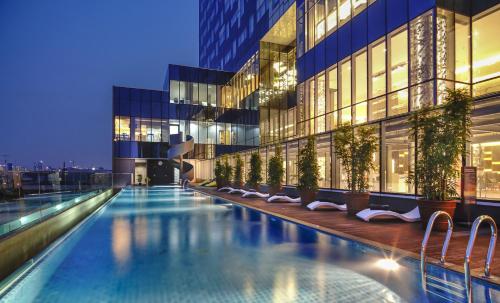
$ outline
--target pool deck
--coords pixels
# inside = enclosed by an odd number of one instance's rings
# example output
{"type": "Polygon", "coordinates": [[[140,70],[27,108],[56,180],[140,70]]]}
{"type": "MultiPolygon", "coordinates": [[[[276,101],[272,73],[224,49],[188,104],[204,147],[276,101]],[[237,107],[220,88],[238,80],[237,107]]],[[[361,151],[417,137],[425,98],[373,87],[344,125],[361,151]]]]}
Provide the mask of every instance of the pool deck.
{"type": "MultiPolygon", "coordinates": [[[[195,189],[210,195],[217,196],[266,213],[343,237],[348,238],[374,246],[393,251],[415,258],[420,259],[420,250],[424,232],[421,227],[421,223],[404,223],[395,220],[383,221],[365,222],[356,218],[347,216],[345,212],[330,210],[324,210],[310,211],[294,203],[267,203],[264,199],[254,198],[242,198],[241,195],[217,192],[215,188],[199,187],[192,187],[195,189]]],[[[465,253],[469,237],[469,229],[464,227],[456,226],[448,250],[445,267],[462,272],[465,253]]],[[[489,243],[490,235],[489,228],[480,229],[473,251],[471,265],[472,272],[475,277],[482,277],[484,268],[484,262],[489,243]]],[[[434,232],[429,240],[427,249],[430,262],[437,263],[442,249],[445,233],[434,232]]],[[[500,284],[500,246],[496,245],[494,260],[491,265],[492,277],[486,280],[500,284]]]]}

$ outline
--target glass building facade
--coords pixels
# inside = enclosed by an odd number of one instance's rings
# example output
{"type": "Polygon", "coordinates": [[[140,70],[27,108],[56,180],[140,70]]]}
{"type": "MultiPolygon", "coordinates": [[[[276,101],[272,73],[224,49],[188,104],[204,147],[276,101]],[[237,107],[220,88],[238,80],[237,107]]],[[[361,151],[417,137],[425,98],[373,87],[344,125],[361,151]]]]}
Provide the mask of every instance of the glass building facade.
{"type": "Polygon", "coordinates": [[[477,196],[485,200],[500,200],[500,41],[495,37],[500,18],[500,5],[497,0],[328,0],[218,1],[200,0],[200,68],[170,66],[165,82],[165,92],[152,92],[150,98],[123,92],[130,99],[129,112],[121,110],[122,88],[115,88],[115,123],[114,133],[115,155],[135,157],[147,150],[148,144],[158,143],[155,152],[168,147],[168,135],[181,132],[194,135],[197,148],[192,158],[200,161],[194,166],[206,173],[201,177],[210,179],[215,158],[227,154],[232,162],[238,152],[244,160],[246,176],[251,153],[258,152],[263,160],[264,172],[277,144],[283,149],[286,185],[297,185],[297,155],[307,136],[316,135],[321,189],[346,190],[345,173],[334,153],[333,135],[340,124],[371,125],[378,129],[379,149],[372,155],[376,166],[369,176],[370,190],[384,195],[415,196],[417,190],[406,182],[415,160],[415,142],[409,138],[408,114],[426,104],[438,106],[444,101],[447,88],[468,90],[474,99],[472,138],[463,164],[477,168],[477,196]],[[137,99],[146,98],[150,104],[137,107],[137,99]]]}
{"type": "MultiPolygon", "coordinates": [[[[296,71],[295,102],[283,107],[290,114],[282,115],[271,111],[265,102],[260,102],[260,147],[242,152],[247,164],[252,152],[259,152],[265,164],[272,155],[275,144],[280,144],[284,150],[285,184],[295,186],[297,181],[297,154],[307,135],[315,135],[317,139],[318,161],[320,168],[320,188],[346,190],[345,174],[334,152],[332,137],[337,127],[345,123],[375,126],[378,130],[379,148],[373,156],[376,168],[369,174],[370,190],[383,194],[416,195],[415,188],[406,182],[415,160],[415,142],[409,139],[408,114],[426,104],[439,105],[444,101],[446,88],[466,88],[475,99],[472,136],[464,164],[477,167],[478,198],[488,200],[500,200],[500,87],[500,46],[494,36],[500,15],[499,1],[474,1],[312,0],[308,1],[296,1],[296,39],[295,43],[296,71]],[[288,129],[283,135],[275,135],[277,129],[288,129]]],[[[260,92],[262,97],[266,83],[260,78],[260,92]]]]}

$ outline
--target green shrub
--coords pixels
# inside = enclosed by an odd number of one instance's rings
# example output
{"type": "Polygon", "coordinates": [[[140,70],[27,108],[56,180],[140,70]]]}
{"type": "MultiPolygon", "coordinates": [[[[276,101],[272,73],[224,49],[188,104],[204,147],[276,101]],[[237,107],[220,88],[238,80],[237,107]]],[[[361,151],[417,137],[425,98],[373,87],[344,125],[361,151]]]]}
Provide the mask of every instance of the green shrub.
{"type": "Polygon", "coordinates": [[[307,140],[307,144],[299,151],[298,160],[298,175],[299,173],[297,189],[303,191],[317,191],[318,187],[319,171],[319,167],[317,161],[317,156],[314,136],[309,136],[307,140]]]}
{"type": "Polygon", "coordinates": [[[216,184],[218,188],[225,186],[224,181],[224,167],[221,162],[220,160],[216,160],[214,171],[215,178],[216,180],[216,184]]]}
{"type": "Polygon", "coordinates": [[[410,115],[410,139],[417,141],[415,171],[410,173],[408,182],[416,185],[420,194],[427,200],[449,200],[457,197],[456,182],[460,177],[460,158],[466,155],[466,145],[470,138],[472,103],[472,99],[466,90],[447,90],[447,94],[442,108],[437,109],[427,105],[410,115]]]}
{"type": "Polygon", "coordinates": [[[275,155],[270,158],[268,165],[268,184],[272,187],[281,188],[283,176],[284,176],[284,172],[282,152],[281,146],[278,144],[276,144],[275,149],[275,155]]]}
{"type": "Polygon", "coordinates": [[[354,192],[363,192],[367,191],[369,187],[368,180],[368,174],[374,167],[374,162],[372,156],[377,150],[378,146],[378,139],[376,135],[376,128],[368,126],[362,126],[355,128],[347,124],[338,128],[334,135],[335,154],[340,160],[343,168],[346,173],[347,179],[348,189],[354,192]]]}
{"type": "Polygon", "coordinates": [[[241,186],[243,183],[243,166],[244,164],[242,159],[241,158],[240,154],[237,154],[236,157],[236,162],[234,170],[234,181],[237,186],[241,186]]]}
{"type": "Polygon", "coordinates": [[[233,170],[233,169],[229,162],[227,157],[225,157],[224,167],[223,172],[223,176],[226,183],[227,185],[232,180],[233,170]]]}
{"type": "Polygon", "coordinates": [[[261,170],[262,162],[260,158],[260,156],[258,152],[256,152],[251,154],[250,165],[250,170],[247,177],[247,182],[250,187],[257,188],[261,181],[262,181],[261,170]]]}

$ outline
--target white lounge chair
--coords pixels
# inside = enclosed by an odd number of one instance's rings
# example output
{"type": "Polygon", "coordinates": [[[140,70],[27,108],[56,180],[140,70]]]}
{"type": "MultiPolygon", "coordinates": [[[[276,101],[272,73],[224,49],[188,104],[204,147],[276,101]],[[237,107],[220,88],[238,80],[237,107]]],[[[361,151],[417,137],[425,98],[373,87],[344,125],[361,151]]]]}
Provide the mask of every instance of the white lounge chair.
{"type": "Polygon", "coordinates": [[[373,219],[392,219],[397,218],[407,222],[413,222],[420,221],[420,215],[418,207],[417,207],[412,210],[406,213],[402,214],[392,211],[386,210],[379,210],[365,209],[357,213],[356,216],[361,219],[367,222],[373,219]]]}
{"type": "Polygon", "coordinates": [[[283,201],[293,203],[299,203],[301,202],[301,198],[300,197],[294,198],[284,195],[275,195],[267,199],[267,202],[271,203],[272,202],[283,201]]]}
{"type": "Polygon", "coordinates": [[[255,197],[262,198],[269,198],[269,194],[267,193],[262,193],[255,191],[248,191],[242,195],[242,197],[247,198],[255,197]]]}
{"type": "Polygon", "coordinates": [[[326,206],[331,207],[340,211],[346,211],[347,209],[347,208],[346,204],[338,204],[330,202],[318,201],[314,201],[307,205],[307,207],[311,210],[315,210],[320,207],[326,206]]]}
{"type": "Polygon", "coordinates": [[[237,189],[232,189],[227,193],[232,194],[238,193],[243,194],[247,193],[247,191],[246,190],[235,188],[237,189]]]}
{"type": "Polygon", "coordinates": [[[217,190],[217,191],[221,192],[225,191],[229,191],[228,192],[232,190],[235,190],[231,187],[223,187],[217,190]]]}

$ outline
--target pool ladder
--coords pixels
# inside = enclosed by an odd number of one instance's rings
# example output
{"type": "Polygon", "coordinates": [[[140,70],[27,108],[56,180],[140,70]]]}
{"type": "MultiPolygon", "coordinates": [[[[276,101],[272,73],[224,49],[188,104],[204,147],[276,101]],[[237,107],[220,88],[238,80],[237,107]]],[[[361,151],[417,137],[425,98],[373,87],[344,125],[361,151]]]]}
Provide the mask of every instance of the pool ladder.
{"type": "MultiPolygon", "coordinates": [[[[495,221],[489,215],[482,215],[475,219],[472,226],[464,260],[464,267],[466,294],[468,302],[472,302],[472,279],[470,269],[470,263],[472,251],[477,235],[479,226],[484,222],[488,223],[490,226],[491,233],[489,246],[485,263],[484,274],[485,279],[490,277],[490,267],[493,260],[498,232],[495,221]]],[[[422,284],[426,290],[426,251],[427,245],[435,220],[439,217],[443,216],[447,219],[448,227],[439,262],[444,266],[446,255],[453,230],[453,221],[450,215],[443,211],[436,211],[430,217],[422,243],[421,250],[421,260],[420,264],[422,284]]]]}

